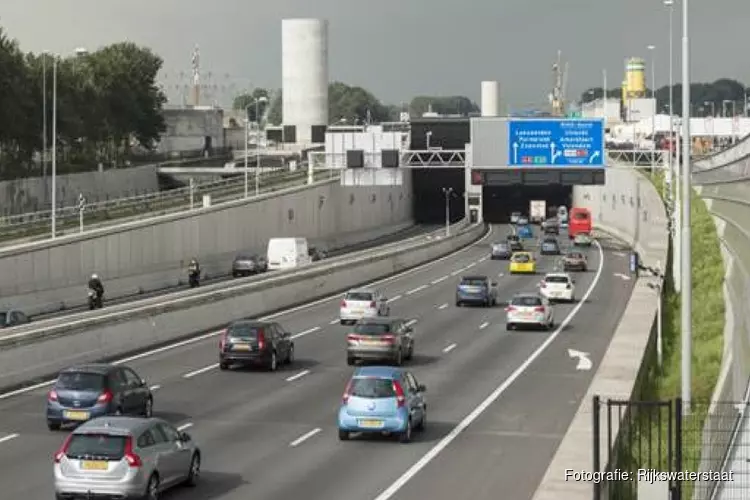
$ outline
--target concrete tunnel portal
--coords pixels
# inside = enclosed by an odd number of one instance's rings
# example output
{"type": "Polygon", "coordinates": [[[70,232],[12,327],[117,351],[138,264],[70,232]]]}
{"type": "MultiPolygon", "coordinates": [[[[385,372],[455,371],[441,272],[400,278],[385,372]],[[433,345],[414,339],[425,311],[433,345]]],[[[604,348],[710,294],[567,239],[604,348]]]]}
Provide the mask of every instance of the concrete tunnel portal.
{"type": "Polygon", "coordinates": [[[548,209],[562,205],[570,207],[572,199],[573,186],[568,185],[550,184],[541,186],[537,185],[487,186],[482,187],[482,212],[483,220],[488,223],[508,223],[512,212],[519,212],[528,215],[531,200],[545,200],[548,209]]]}

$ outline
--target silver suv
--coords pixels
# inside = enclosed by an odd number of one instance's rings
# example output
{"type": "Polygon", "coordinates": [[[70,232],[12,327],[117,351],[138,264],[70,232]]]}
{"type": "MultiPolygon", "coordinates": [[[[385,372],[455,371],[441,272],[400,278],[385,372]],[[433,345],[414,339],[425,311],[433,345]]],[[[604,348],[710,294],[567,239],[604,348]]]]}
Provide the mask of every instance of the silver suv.
{"type": "Polygon", "coordinates": [[[200,474],[201,454],[200,450],[187,433],[179,431],[166,421],[157,418],[101,417],[84,423],[70,434],[54,457],[55,494],[57,500],[80,498],[141,498],[156,500],[162,491],[179,484],[195,485],[200,474]]]}

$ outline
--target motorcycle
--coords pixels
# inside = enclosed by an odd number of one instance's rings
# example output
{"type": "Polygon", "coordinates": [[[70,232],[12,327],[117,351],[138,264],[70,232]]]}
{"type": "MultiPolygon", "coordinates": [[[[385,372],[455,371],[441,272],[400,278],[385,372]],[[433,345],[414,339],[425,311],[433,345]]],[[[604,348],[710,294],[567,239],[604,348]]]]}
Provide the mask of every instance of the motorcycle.
{"type": "Polygon", "coordinates": [[[90,310],[92,310],[103,307],[102,298],[95,290],[89,288],[88,293],[88,305],[90,310]]]}
{"type": "Polygon", "coordinates": [[[199,286],[200,284],[200,272],[196,270],[192,270],[190,271],[189,272],[189,284],[190,288],[194,288],[199,286]]]}

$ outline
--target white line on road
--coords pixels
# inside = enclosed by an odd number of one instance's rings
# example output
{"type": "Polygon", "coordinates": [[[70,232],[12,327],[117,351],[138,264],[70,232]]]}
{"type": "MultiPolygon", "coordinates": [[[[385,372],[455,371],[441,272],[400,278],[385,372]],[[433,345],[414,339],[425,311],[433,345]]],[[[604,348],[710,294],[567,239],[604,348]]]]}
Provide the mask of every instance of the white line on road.
{"type": "Polygon", "coordinates": [[[19,437],[19,435],[18,433],[14,433],[1,437],[0,438],[0,443],[3,443],[19,437]]]}
{"type": "Polygon", "coordinates": [[[440,283],[445,280],[450,276],[446,275],[432,281],[431,282],[432,285],[436,285],[436,284],[440,283]]]}
{"type": "Polygon", "coordinates": [[[479,325],[479,329],[481,330],[487,328],[485,327],[489,326],[489,322],[486,322],[486,321],[479,325]]]}
{"type": "Polygon", "coordinates": [[[456,343],[452,343],[443,349],[444,354],[445,353],[449,353],[450,352],[457,347],[457,345],[456,343]]]}
{"type": "Polygon", "coordinates": [[[432,448],[385,490],[374,499],[377,500],[389,500],[415,476],[431,462],[492,405],[542,354],[550,346],[573,319],[583,306],[597,285],[603,271],[604,254],[601,246],[598,242],[594,241],[599,253],[599,261],[596,273],[589,287],[581,299],[559,325],[557,329],[549,335],[545,341],[506,379],[482,402],[475,408],[455,427],[432,448]]]}
{"type": "Polygon", "coordinates": [[[486,261],[487,259],[488,261],[489,256],[485,256],[481,258],[478,261],[478,263],[481,263],[486,261]]]}
{"type": "Polygon", "coordinates": [[[304,370],[294,375],[287,378],[286,379],[287,382],[292,382],[301,378],[305,376],[310,373],[310,370],[304,370]]]}
{"type": "Polygon", "coordinates": [[[473,268],[476,264],[476,262],[473,262],[465,266],[464,270],[467,270],[473,268]]]}
{"type": "Polygon", "coordinates": [[[296,339],[310,334],[318,331],[322,328],[317,326],[312,328],[311,328],[298,333],[291,336],[291,339],[296,339]]]}
{"type": "Polygon", "coordinates": [[[216,363],[211,365],[186,373],[182,377],[188,379],[193,377],[204,373],[214,369],[218,368],[219,364],[216,363]]]}
{"type": "Polygon", "coordinates": [[[336,318],[338,319],[331,320],[329,323],[330,325],[334,325],[340,323],[340,319],[336,318]]]}
{"type": "Polygon", "coordinates": [[[504,273],[500,272],[502,273],[498,273],[498,277],[503,277],[504,275],[504,273]]]}
{"type": "Polygon", "coordinates": [[[448,305],[449,304],[445,303],[439,306],[438,307],[439,310],[447,309],[448,305]]]}
{"type": "Polygon", "coordinates": [[[177,430],[182,431],[180,432],[184,431],[189,428],[193,427],[193,423],[188,422],[177,427],[177,430]]]}
{"type": "Polygon", "coordinates": [[[290,443],[289,447],[295,447],[301,444],[305,441],[316,435],[321,432],[322,432],[322,428],[316,428],[311,430],[290,443]]]}
{"type": "Polygon", "coordinates": [[[155,384],[157,385],[153,385],[148,388],[152,391],[155,391],[161,388],[161,385],[155,384]]]}
{"type": "Polygon", "coordinates": [[[388,303],[394,302],[402,298],[402,295],[397,295],[387,300],[387,304],[388,303]]]}
{"type": "Polygon", "coordinates": [[[427,285],[422,285],[418,287],[407,292],[406,291],[406,295],[411,295],[415,293],[417,293],[427,288],[429,286],[427,285]]]}
{"type": "Polygon", "coordinates": [[[613,256],[614,255],[618,257],[623,257],[626,255],[622,252],[613,252],[613,256]]]}

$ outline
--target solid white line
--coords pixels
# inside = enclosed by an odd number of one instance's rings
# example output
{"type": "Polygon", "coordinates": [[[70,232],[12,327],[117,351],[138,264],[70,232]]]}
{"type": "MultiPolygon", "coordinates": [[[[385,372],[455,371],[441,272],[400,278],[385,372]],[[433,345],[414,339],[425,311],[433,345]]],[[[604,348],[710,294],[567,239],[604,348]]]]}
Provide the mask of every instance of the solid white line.
{"type": "Polygon", "coordinates": [[[604,258],[604,254],[601,245],[594,240],[599,252],[599,265],[591,284],[584,295],[558,327],[514,372],[483,401],[473,410],[447,435],[443,438],[418,461],[407,470],[393,483],[374,500],[389,500],[409,481],[442,452],[446,448],[499,398],[558,337],[563,330],[572,320],[582,307],[595,288],[602,274],[604,258]]]}
{"type": "Polygon", "coordinates": [[[454,276],[455,276],[463,272],[465,270],[462,268],[457,270],[456,270],[450,273],[452,274],[449,275],[454,276]]]}
{"type": "Polygon", "coordinates": [[[182,431],[192,427],[193,425],[193,423],[186,423],[182,425],[177,427],[177,430],[182,431]]]}
{"type": "Polygon", "coordinates": [[[340,323],[340,319],[334,319],[329,322],[330,325],[334,325],[340,323]]]}
{"type": "Polygon", "coordinates": [[[315,327],[311,328],[298,333],[291,336],[291,339],[296,339],[310,334],[318,331],[322,328],[318,326],[315,327]]]}
{"type": "Polygon", "coordinates": [[[209,371],[217,368],[220,365],[217,363],[196,370],[185,374],[182,377],[188,379],[198,375],[209,371]]]}
{"type": "Polygon", "coordinates": [[[449,304],[445,303],[441,305],[437,308],[440,310],[442,310],[448,307],[448,305],[449,304]]]}
{"type": "Polygon", "coordinates": [[[418,292],[423,290],[427,288],[429,286],[427,285],[422,285],[405,293],[407,294],[405,295],[411,295],[418,292]]]}
{"type": "Polygon", "coordinates": [[[0,439],[0,443],[3,443],[19,437],[19,435],[18,433],[14,433],[1,437],[0,439]]]}
{"type": "MultiPolygon", "coordinates": [[[[458,255],[471,250],[485,241],[492,235],[493,231],[491,226],[489,231],[482,237],[474,243],[442,257],[386,278],[381,279],[365,284],[363,288],[371,287],[385,283],[389,283],[424,270],[429,269],[440,263],[453,259],[458,255]]],[[[111,363],[117,365],[149,357],[181,347],[193,344],[219,335],[223,330],[217,330],[194,337],[160,347],[114,361],[111,363]]],[[[259,318],[262,321],[269,321],[286,315],[305,310],[339,299],[341,295],[337,293],[312,301],[308,303],[259,318]]],[[[41,388],[47,387],[55,383],[56,378],[0,394],[0,400],[31,392],[41,388]]]]}
{"type": "Polygon", "coordinates": [[[478,326],[480,330],[486,328],[488,325],[489,327],[489,322],[484,322],[478,326]]]}
{"type": "Polygon", "coordinates": [[[445,353],[449,353],[450,352],[457,347],[457,345],[456,343],[452,343],[443,349],[444,354],[445,353]]]}
{"type": "Polygon", "coordinates": [[[291,382],[299,379],[305,376],[310,373],[310,370],[303,370],[303,371],[296,374],[287,378],[286,379],[287,382],[291,382]]]}
{"type": "Polygon", "coordinates": [[[402,298],[402,295],[397,295],[391,298],[386,301],[388,303],[394,302],[402,298]]]}
{"type": "Polygon", "coordinates": [[[478,264],[479,263],[485,262],[489,257],[487,256],[485,256],[481,258],[478,260],[478,264]]]}
{"type": "Polygon", "coordinates": [[[471,263],[465,267],[465,271],[466,270],[473,268],[476,264],[477,263],[473,262],[471,263]]]}
{"type": "Polygon", "coordinates": [[[432,281],[431,282],[432,285],[435,285],[449,278],[449,277],[450,276],[446,275],[432,281]]]}
{"type": "Polygon", "coordinates": [[[149,388],[151,391],[155,391],[161,388],[161,385],[160,385],[156,384],[158,385],[153,385],[149,388]]]}
{"type": "Polygon", "coordinates": [[[315,428],[296,439],[289,444],[290,447],[295,447],[301,444],[305,441],[316,435],[321,432],[322,432],[322,428],[315,428]]]}

